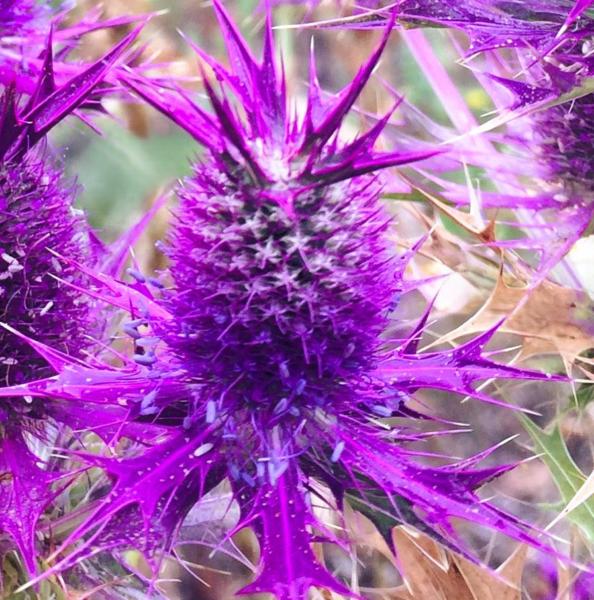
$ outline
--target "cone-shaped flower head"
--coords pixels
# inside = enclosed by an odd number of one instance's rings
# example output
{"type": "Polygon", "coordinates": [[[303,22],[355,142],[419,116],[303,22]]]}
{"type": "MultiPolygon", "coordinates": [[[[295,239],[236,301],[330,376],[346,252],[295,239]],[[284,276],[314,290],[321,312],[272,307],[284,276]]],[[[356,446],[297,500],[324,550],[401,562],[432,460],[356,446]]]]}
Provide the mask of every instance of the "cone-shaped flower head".
{"type": "MultiPolygon", "coordinates": [[[[48,364],[25,340],[13,333],[34,337],[58,350],[78,356],[89,341],[96,321],[91,312],[89,298],[75,289],[86,280],[79,270],[59,263],[53,253],[63,254],[85,263],[95,262],[94,248],[89,229],[81,213],[74,208],[76,186],[66,181],[61,168],[54,161],[43,141],[48,130],[82,104],[129,41],[71,80],[63,87],[57,87],[53,78],[51,42],[48,47],[42,76],[32,97],[26,100],[17,97],[13,86],[4,90],[0,99],[0,284],[0,379],[5,386],[17,385],[52,374],[48,364]]],[[[36,457],[26,448],[27,432],[44,438],[44,419],[58,416],[59,412],[43,399],[7,396],[0,403],[0,470],[3,476],[0,491],[0,532],[9,534],[20,549],[28,568],[32,570],[35,566],[34,525],[40,513],[53,496],[49,485],[54,478],[48,471],[39,468],[36,457]]]]}
{"type": "MultiPolygon", "coordinates": [[[[562,18],[551,22],[563,25],[553,37],[538,39],[534,44],[526,43],[522,36],[512,36],[516,41],[517,64],[510,64],[511,68],[523,71],[527,86],[507,81],[508,87],[516,94],[515,109],[541,102],[554,105],[534,114],[531,129],[533,147],[542,166],[547,183],[558,184],[566,198],[578,202],[591,202],[594,194],[592,179],[594,168],[591,149],[593,138],[591,123],[594,112],[594,105],[589,79],[594,71],[592,36],[594,32],[594,10],[590,8],[591,0],[566,4],[557,2],[543,7],[562,18]]],[[[526,20],[527,26],[531,23],[529,16],[520,14],[519,18],[526,20]]]]}
{"type": "MultiPolygon", "coordinates": [[[[73,207],[77,187],[66,181],[60,168],[55,165],[45,148],[39,146],[29,149],[25,138],[4,155],[0,171],[0,257],[2,261],[0,276],[0,297],[2,301],[2,320],[14,328],[76,355],[88,343],[89,303],[80,294],[60,280],[72,281],[80,278],[80,274],[70,267],[62,268],[52,253],[65,254],[83,262],[88,262],[92,248],[88,227],[81,213],[73,207]]],[[[32,351],[29,345],[3,328],[0,332],[0,346],[3,350],[0,378],[11,385],[38,377],[48,370],[47,363],[32,351]]],[[[2,119],[5,124],[13,118],[20,119],[12,92],[8,89],[2,99],[2,119]]]]}
{"type": "MultiPolygon", "coordinates": [[[[308,138],[283,123],[284,100],[268,64],[263,72],[258,97],[267,85],[272,94],[264,111],[255,112],[251,130],[241,132],[232,112],[212,96],[221,116],[229,119],[227,132],[237,131],[240,148],[227,143],[195,167],[195,174],[179,191],[181,202],[169,252],[174,289],[165,295],[165,305],[176,318],[176,324],[163,331],[163,339],[192,375],[197,386],[195,401],[188,406],[188,420],[202,422],[209,410],[208,420],[233,415],[239,430],[255,419],[261,432],[272,432],[275,426],[297,427],[303,412],[345,401],[361,376],[374,368],[392,304],[401,286],[399,264],[385,234],[390,220],[379,201],[379,187],[372,175],[350,178],[351,173],[368,170],[357,149],[343,149],[336,142],[324,149],[324,137],[334,132],[335,123],[329,123],[308,138]]],[[[238,464],[271,455],[273,440],[266,435],[245,445],[238,464]]],[[[375,158],[366,152],[363,157],[373,169],[375,158]]],[[[370,141],[361,140],[361,146],[371,152],[370,141]]]]}
{"type": "Polygon", "coordinates": [[[592,155],[592,149],[594,141],[594,129],[592,124],[594,117],[594,97],[590,94],[565,104],[546,109],[534,116],[534,133],[539,160],[542,164],[548,177],[546,181],[558,184],[567,198],[590,203],[594,200],[594,159],[592,155]]]}
{"type": "MultiPolygon", "coordinates": [[[[19,388],[0,389],[0,394],[28,393],[125,405],[134,419],[153,420],[160,433],[131,456],[86,456],[87,462],[103,467],[113,480],[112,490],[63,545],[85,538],[76,551],[55,565],[60,570],[102,549],[140,547],[151,557],[170,546],[186,514],[206,493],[228,478],[241,513],[237,527],[254,526],[262,547],[259,577],[243,592],[272,592],[280,598],[305,599],[312,585],[351,594],[318,563],[310,544],[320,536],[333,539],[311,511],[312,494],[340,509],[346,496],[372,516],[380,509],[394,523],[409,522],[457,547],[450,518],[466,518],[538,546],[525,525],[479,500],[474,490],[507,467],[477,470],[474,464],[489,453],[440,468],[425,466],[405,444],[425,437],[413,429],[394,429],[379,420],[392,416],[419,417],[404,405],[409,394],[424,386],[495,401],[473,387],[476,382],[494,377],[541,377],[487,360],[481,353],[492,331],[452,351],[418,354],[417,347],[425,321],[405,341],[389,338],[391,314],[404,288],[403,270],[415,249],[399,257],[390,238],[390,218],[380,202],[381,186],[373,171],[426,158],[434,152],[380,153],[373,148],[386,120],[351,142],[341,140],[340,126],[380,57],[386,38],[348,87],[331,100],[323,101],[313,65],[305,114],[298,116],[287,100],[282,72],[275,61],[271,25],[267,25],[262,61],[256,60],[219,2],[214,3],[229,55],[229,70],[196,48],[221,85],[218,91],[204,78],[212,112],[193,103],[182,90],[162,89],[132,74],[126,82],[141,96],[192,134],[207,150],[179,191],[180,203],[169,245],[171,288],[158,292],[140,273],[132,272],[137,282],[129,286],[82,267],[96,284],[92,294],[133,313],[124,330],[135,342],[135,355],[119,368],[109,364],[84,366],[64,356],[52,360],[57,376],[19,388]]],[[[47,358],[52,352],[36,344],[47,358]]]]}

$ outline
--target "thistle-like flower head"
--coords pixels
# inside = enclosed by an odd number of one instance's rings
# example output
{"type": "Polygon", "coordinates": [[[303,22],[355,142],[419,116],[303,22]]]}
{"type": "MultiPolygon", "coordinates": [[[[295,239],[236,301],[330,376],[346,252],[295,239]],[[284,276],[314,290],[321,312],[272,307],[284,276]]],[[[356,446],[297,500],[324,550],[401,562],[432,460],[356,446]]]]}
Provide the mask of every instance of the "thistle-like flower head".
{"type": "Polygon", "coordinates": [[[350,143],[341,139],[340,126],[380,57],[387,36],[350,85],[331,100],[323,100],[313,66],[305,115],[299,116],[288,102],[268,22],[262,60],[256,60],[220,3],[214,2],[229,54],[230,69],[196,49],[218,80],[219,90],[204,78],[212,112],[195,105],[182,90],[158,88],[133,74],[126,81],[137,93],[193,135],[207,151],[178,191],[180,204],[168,247],[172,288],[166,289],[133,270],[134,284],[127,285],[77,264],[94,281],[93,295],[131,312],[133,318],[122,328],[135,342],[135,354],[122,365],[83,365],[32,341],[58,372],[55,377],[0,391],[0,395],[31,394],[125,406],[133,419],[155,422],[160,432],[126,457],[85,456],[88,463],[103,467],[112,479],[112,489],[63,545],[84,538],[77,550],[55,566],[62,569],[101,549],[142,548],[151,559],[175,542],[174,536],[188,511],[209,491],[227,478],[241,513],[236,529],[253,525],[262,546],[259,577],[242,592],[272,592],[280,598],[305,599],[311,586],[323,586],[351,595],[316,559],[310,544],[318,538],[335,539],[312,512],[312,497],[341,509],[345,500],[390,515],[391,523],[406,522],[425,529],[452,546],[459,548],[450,519],[468,519],[538,546],[525,524],[478,499],[475,489],[508,467],[478,469],[474,465],[489,453],[442,467],[428,467],[406,444],[426,437],[413,427],[419,415],[405,406],[409,395],[424,386],[496,401],[473,387],[476,382],[494,377],[532,378],[540,375],[496,364],[481,354],[493,331],[448,352],[418,353],[417,348],[427,316],[406,340],[394,339],[389,327],[399,295],[408,289],[402,273],[415,248],[399,256],[390,237],[390,218],[380,201],[381,184],[373,172],[387,166],[407,164],[435,153],[380,153],[373,148],[387,118],[350,143]],[[386,418],[410,417],[411,428],[392,428],[386,418]]]}
{"type": "MultiPolygon", "coordinates": [[[[2,320],[18,330],[43,340],[57,348],[78,356],[92,334],[90,304],[87,299],[64,282],[80,282],[80,273],[72,268],[62,269],[51,251],[67,254],[88,263],[93,251],[88,228],[84,219],[73,207],[75,187],[67,182],[42,149],[29,150],[17,160],[11,159],[3,161],[0,171],[0,218],[1,248],[0,297],[2,304],[2,320]]],[[[0,329],[0,377],[5,384],[14,385],[36,378],[49,375],[47,363],[24,341],[5,329],[0,329]]],[[[8,399],[2,403],[2,421],[5,426],[18,428],[24,419],[33,416],[38,418],[46,416],[42,402],[23,403],[21,398],[12,402],[8,399]]],[[[5,94],[4,101],[9,101],[9,96],[5,94]]]]}
{"type": "MultiPolygon", "coordinates": [[[[85,281],[79,270],[60,264],[53,253],[65,254],[84,263],[94,262],[94,247],[90,231],[82,215],[74,207],[76,187],[67,181],[42,141],[47,131],[82,104],[129,42],[128,38],[97,63],[73,78],[64,86],[57,86],[53,77],[51,40],[48,47],[42,75],[32,96],[27,99],[18,97],[13,86],[4,89],[0,101],[0,317],[0,379],[3,385],[17,386],[52,373],[46,361],[21,337],[14,335],[14,330],[49,344],[58,351],[78,357],[94,332],[89,298],[75,289],[85,281]]],[[[8,396],[0,404],[0,470],[3,474],[0,489],[0,530],[10,535],[21,551],[28,568],[35,568],[34,525],[40,513],[53,496],[50,486],[55,477],[38,465],[38,461],[27,447],[28,433],[44,438],[45,418],[58,418],[65,411],[43,400],[8,396]]]]}
{"type": "MultiPolygon", "coordinates": [[[[514,108],[543,104],[545,108],[533,114],[531,130],[533,147],[542,166],[547,183],[556,183],[563,195],[574,202],[590,204],[594,190],[591,183],[592,163],[590,150],[592,139],[590,124],[594,107],[589,80],[594,70],[592,39],[594,31],[594,12],[589,8],[592,2],[585,1],[567,5],[556,3],[549,9],[552,15],[559,15],[558,23],[563,19],[563,25],[554,37],[544,38],[533,45],[521,43],[524,39],[519,35],[515,44],[517,59],[508,66],[523,72],[526,84],[502,80],[515,95],[514,108]]],[[[521,14],[520,18],[529,19],[521,14]]]]}
{"type": "Polygon", "coordinates": [[[533,135],[535,139],[539,162],[543,165],[549,183],[557,184],[565,196],[576,201],[591,204],[594,199],[594,188],[592,184],[594,173],[594,162],[591,151],[594,132],[592,125],[594,114],[594,97],[589,94],[566,104],[552,107],[534,115],[533,135]]]}

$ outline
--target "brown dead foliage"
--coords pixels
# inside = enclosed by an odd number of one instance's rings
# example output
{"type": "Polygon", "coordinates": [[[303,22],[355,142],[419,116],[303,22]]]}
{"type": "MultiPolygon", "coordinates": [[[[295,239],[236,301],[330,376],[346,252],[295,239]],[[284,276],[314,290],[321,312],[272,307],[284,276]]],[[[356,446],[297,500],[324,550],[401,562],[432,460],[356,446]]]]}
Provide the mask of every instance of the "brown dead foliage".
{"type": "Polygon", "coordinates": [[[397,552],[396,560],[405,583],[390,594],[390,600],[414,600],[421,599],[442,600],[521,600],[521,580],[526,560],[526,547],[520,547],[495,573],[474,564],[460,556],[446,550],[427,536],[409,528],[401,526],[395,528],[392,533],[394,545],[397,552]]]}
{"type": "Polygon", "coordinates": [[[488,298],[464,324],[439,339],[436,343],[452,342],[463,336],[482,332],[490,328],[503,319],[499,332],[514,334],[522,337],[522,348],[519,360],[536,355],[559,353],[568,363],[573,363],[580,354],[594,346],[594,329],[588,323],[594,309],[594,305],[586,293],[544,280],[534,287],[525,286],[519,280],[505,281],[501,272],[488,298]]]}

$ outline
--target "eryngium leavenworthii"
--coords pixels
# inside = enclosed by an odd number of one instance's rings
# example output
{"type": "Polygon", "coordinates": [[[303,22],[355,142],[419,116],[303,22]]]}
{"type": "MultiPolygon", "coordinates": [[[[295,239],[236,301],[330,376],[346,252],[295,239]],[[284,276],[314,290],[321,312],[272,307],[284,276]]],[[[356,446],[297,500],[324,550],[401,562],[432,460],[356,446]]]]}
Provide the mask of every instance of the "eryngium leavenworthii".
{"type": "Polygon", "coordinates": [[[417,353],[424,320],[407,340],[391,339],[387,332],[395,302],[405,288],[402,271],[414,250],[399,258],[389,239],[390,220],[380,201],[380,184],[371,171],[428,157],[433,152],[379,153],[373,148],[386,120],[350,143],[342,143],[338,129],[379,59],[388,35],[351,84],[333,99],[324,101],[312,67],[307,113],[299,119],[288,106],[283,78],[279,76],[268,22],[263,60],[257,62],[219,2],[214,2],[232,66],[231,71],[197,49],[224,88],[219,94],[204,80],[213,114],[192,103],[182,91],[170,91],[131,74],[127,83],[146,100],[182,126],[206,147],[207,153],[179,190],[180,204],[169,246],[173,287],[161,293],[138,272],[130,286],[96,273],[94,280],[106,301],[132,312],[124,330],[135,342],[136,353],[119,368],[111,364],[82,366],[65,358],[54,379],[25,387],[37,393],[128,407],[131,418],[154,422],[155,437],[116,456],[87,455],[88,463],[104,468],[112,480],[111,490],[62,546],[79,541],[78,549],[54,565],[58,571],[102,550],[142,549],[157,570],[161,550],[169,549],[186,514],[208,492],[228,478],[242,515],[236,527],[253,526],[261,544],[261,567],[256,579],[244,592],[272,592],[280,598],[305,599],[311,586],[321,586],[351,595],[315,558],[310,542],[333,535],[314,517],[310,502],[317,496],[340,509],[346,497],[373,516],[380,510],[394,523],[414,524],[454,547],[459,547],[450,520],[458,516],[539,546],[528,526],[480,499],[474,490],[509,466],[479,469],[474,465],[487,454],[441,467],[428,467],[407,444],[428,436],[415,428],[418,415],[405,406],[410,393],[424,386],[494,401],[474,388],[477,381],[500,377],[539,378],[543,376],[491,362],[481,354],[493,331],[448,352],[417,353]],[[407,428],[391,427],[385,419],[396,416],[410,418],[407,428]]]}
{"type": "MultiPolygon", "coordinates": [[[[221,155],[196,167],[194,176],[179,191],[181,202],[169,252],[175,289],[165,295],[165,305],[176,318],[176,324],[163,332],[163,338],[196,379],[201,391],[188,407],[188,421],[203,421],[205,407],[210,421],[240,406],[252,409],[243,417],[256,418],[263,430],[288,421],[299,421],[302,410],[312,410],[338,402],[337,394],[344,398],[358,379],[376,366],[382,344],[381,335],[388,323],[390,306],[401,288],[399,265],[386,237],[389,219],[379,202],[379,188],[371,175],[332,184],[314,186],[295,172],[305,167],[305,158],[291,163],[285,156],[274,156],[274,149],[261,148],[259,162],[279,179],[258,183],[247,169],[230,169],[221,155]]],[[[269,455],[269,448],[244,449],[269,455]]]]}
{"type": "MultiPolygon", "coordinates": [[[[57,349],[79,355],[93,331],[89,299],[54,276],[79,285],[85,283],[79,272],[70,267],[62,268],[50,251],[54,250],[87,261],[90,253],[88,230],[83,218],[73,210],[75,187],[65,181],[60,169],[56,168],[45,151],[34,149],[22,156],[3,162],[0,171],[0,319],[22,332],[50,344],[57,349]]],[[[20,549],[29,570],[35,569],[34,521],[52,497],[51,487],[52,477],[37,466],[37,459],[27,448],[25,432],[45,439],[45,422],[52,413],[44,399],[35,398],[7,397],[0,404],[0,471],[2,475],[0,490],[0,525],[4,534],[8,533],[20,549]]],[[[0,378],[3,385],[14,385],[51,375],[49,364],[23,340],[4,328],[0,328],[0,378]]]]}
{"type": "MultiPolygon", "coordinates": [[[[90,231],[82,215],[73,208],[76,186],[67,181],[45,146],[45,134],[57,123],[77,109],[102,80],[113,63],[134,37],[135,33],[126,38],[102,59],[59,87],[53,79],[52,46],[47,48],[42,74],[32,96],[27,99],[17,97],[14,86],[4,90],[0,100],[0,377],[3,386],[20,388],[28,382],[50,376],[61,351],[79,357],[84,347],[90,344],[97,319],[91,310],[89,296],[79,290],[88,287],[88,280],[81,271],[59,261],[54,254],[65,255],[77,261],[94,263],[96,258],[90,231]],[[43,357],[26,340],[28,336],[51,348],[43,357]]],[[[46,431],[50,420],[56,426],[65,423],[77,428],[93,413],[76,405],[67,409],[59,400],[41,398],[33,391],[23,396],[18,394],[2,394],[0,405],[0,529],[3,548],[17,547],[28,570],[34,572],[38,554],[36,524],[43,511],[60,489],[53,484],[64,474],[52,473],[48,466],[28,448],[35,438],[47,443],[46,431]]]]}
{"type": "MultiPolygon", "coordinates": [[[[520,62],[530,61],[531,67],[527,73],[536,86],[536,90],[546,99],[565,98],[564,102],[534,113],[531,130],[533,147],[543,168],[547,184],[556,184],[569,201],[590,204],[594,198],[594,163],[592,156],[594,101],[588,81],[594,71],[593,55],[594,51],[590,35],[587,39],[567,42],[548,54],[544,62],[536,62],[537,54],[528,52],[526,57],[519,53],[520,62]]],[[[588,23],[594,30],[594,16],[590,16],[588,23]]],[[[520,94],[519,103],[524,103],[520,94]]]]}
{"type": "Polygon", "coordinates": [[[534,116],[534,133],[539,160],[544,166],[548,182],[559,185],[567,197],[579,201],[593,202],[594,198],[594,158],[592,154],[594,135],[594,96],[589,94],[570,102],[544,110],[534,116]]]}
{"type": "MultiPolygon", "coordinates": [[[[47,151],[36,149],[2,163],[0,167],[0,283],[1,320],[19,331],[53,346],[57,349],[78,355],[83,347],[89,343],[89,303],[82,294],[63,282],[82,284],[80,272],[71,267],[61,266],[51,250],[87,263],[91,249],[88,227],[83,216],[73,208],[76,187],[65,181],[62,170],[54,165],[47,151]]],[[[12,385],[36,378],[48,373],[48,364],[44,359],[34,353],[29,344],[1,328],[0,333],[0,378],[5,384],[12,385]]]]}

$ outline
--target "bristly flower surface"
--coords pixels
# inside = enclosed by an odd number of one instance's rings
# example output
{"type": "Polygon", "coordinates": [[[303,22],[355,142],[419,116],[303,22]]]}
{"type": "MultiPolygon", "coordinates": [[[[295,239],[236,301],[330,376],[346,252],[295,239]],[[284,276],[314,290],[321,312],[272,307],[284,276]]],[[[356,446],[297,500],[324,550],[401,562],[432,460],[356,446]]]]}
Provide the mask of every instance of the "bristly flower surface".
{"type": "MultiPolygon", "coordinates": [[[[594,165],[591,158],[592,132],[590,124],[594,113],[591,87],[588,82],[594,71],[592,39],[594,32],[594,10],[590,8],[592,0],[565,3],[561,2],[549,3],[540,7],[544,19],[548,14],[557,15],[558,19],[551,19],[551,25],[559,26],[555,36],[528,40],[518,32],[510,30],[508,45],[515,48],[517,60],[508,60],[507,69],[512,73],[521,73],[525,84],[510,80],[500,79],[515,95],[514,109],[543,103],[544,109],[535,113],[531,120],[531,126],[526,128],[531,135],[531,142],[537,158],[542,165],[547,183],[557,185],[563,195],[574,203],[591,204],[594,192],[591,181],[594,165]]],[[[531,26],[534,16],[519,9],[514,9],[519,19],[525,21],[527,27],[531,26]]]]}
{"type": "Polygon", "coordinates": [[[169,549],[186,514],[208,492],[228,479],[241,515],[235,529],[253,526],[262,547],[259,575],[242,593],[272,592],[279,598],[306,599],[311,586],[325,587],[352,596],[352,592],[333,578],[316,558],[310,545],[317,540],[337,541],[315,516],[312,505],[320,500],[340,510],[345,500],[391,515],[392,523],[411,523],[464,552],[450,521],[461,517],[539,547],[530,527],[479,498],[475,490],[509,466],[481,469],[475,465],[490,452],[441,467],[428,467],[407,443],[427,437],[411,427],[419,415],[405,406],[410,394],[420,388],[433,388],[497,402],[474,387],[477,382],[496,377],[541,378],[539,374],[497,364],[482,355],[492,331],[448,352],[418,353],[417,348],[426,320],[404,341],[389,336],[392,311],[408,284],[403,281],[404,268],[415,250],[398,257],[389,236],[390,218],[380,202],[381,184],[373,171],[426,158],[435,152],[381,153],[373,149],[386,121],[350,142],[342,142],[339,128],[379,59],[388,35],[351,84],[331,100],[323,100],[313,65],[305,114],[299,117],[287,101],[283,76],[275,59],[270,21],[267,25],[262,61],[256,60],[219,2],[214,3],[228,51],[230,69],[195,49],[219,80],[219,91],[204,78],[212,112],[193,103],[182,90],[158,88],[133,74],[126,81],[138,94],[193,135],[207,150],[179,191],[180,203],[168,249],[172,287],[162,291],[134,270],[135,284],[127,285],[79,265],[93,281],[93,295],[132,313],[123,331],[135,341],[135,354],[122,365],[83,365],[32,341],[58,372],[54,377],[0,391],[0,395],[28,394],[126,407],[133,419],[155,422],[161,429],[158,437],[117,457],[86,455],[85,460],[106,470],[112,481],[111,492],[97,503],[90,516],[63,544],[84,540],[54,567],[60,570],[100,551],[139,547],[156,565],[161,551],[169,549]],[[391,427],[389,417],[410,417],[411,428],[391,427]]]}
{"type": "Polygon", "coordinates": [[[594,95],[588,94],[569,103],[549,108],[533,116],[533,133],[538,159],[542,165],[547,177],[547,182],[557,184],[568,199],[591,204],[594,200],[594,162],[591,151],[594,135],[592,120],[594,116],[594,95]]]}
{"type": "MultiPolygon", "coordinates": [[[[51,42],[48,47],[41,77],[32,96],[28,99],[20,98],[13,87],[5,88],[0,99],[0,286],[0,379],[4,386],[19,386],[35,379],[51,375],[52,371],[47,362],[20,336],[27,335],[50,345],[58,352],[65,352],[79,357],[95,331],[96,317],[92,314],[90,298],[75,289],[86,284],[86,278],[79,270],[59,263],[53,253],[65,254],[82,263],[94,263],[96,247],[84,218],[73,206],[77,187],[66,181],[62,171],[44,145],[44,137],[51,128],[83,103],[130,41],[130,37],[99,61],[60,87],[54,81],[51,42]]],[[[53,484],[59,477],[31,450],[34,438],[48,443],[47,427],[52,420],[77,426],[83,413],[74,409],[69,415],[62,405],[30,396],[9,396],[3,398],[0,407],[0,530],[19,550],[28,570],[35,571],[37,552],[35,545],[37,520],[56,492],[53,484]]]]}

